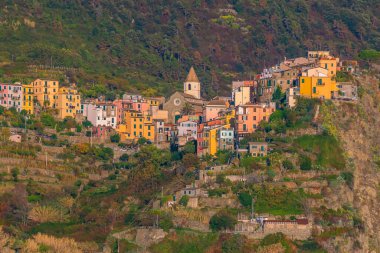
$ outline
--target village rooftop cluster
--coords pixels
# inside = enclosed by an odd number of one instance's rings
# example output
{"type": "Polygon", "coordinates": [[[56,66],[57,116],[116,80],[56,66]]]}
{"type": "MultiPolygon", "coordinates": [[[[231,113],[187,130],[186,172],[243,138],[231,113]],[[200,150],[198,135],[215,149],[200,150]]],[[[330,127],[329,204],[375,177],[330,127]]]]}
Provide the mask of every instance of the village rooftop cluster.
{"type": "Polygon", "coordinates": [[[358,65],[356,61],[342,61],[338,58],[331,55],[329,51],[309,51],[307,57],[300,57],[292,59],[285,59],[279,64],[265,69],[252,80],[233,82],[231,96],[227,97],[218,96],[210,101],[203,99],[201,93],[202,85],[193,67],[191,68],[183,85],[183,92],[176,92],[167,99],[163,97],[144,97],[138,94],[125,94],[120,98],[113,101],[106,101],[101,98],[83,100],[75,84],[62,88],[57,80],[38,79],[29,84],[0,84],[0,105],[7,108],[15,108],[19,113],[23,110],[30,114],[38,114],[44,108],[54,109],[58,118],[63,119],[67,117],[90,121],[93,126],[94,137],[105,138],[116,131],[120,136],[122,141],[136,141],[142,137],[150,142],[163,147],[180,147],[191,141],[195,141],[197,155],[215,155],[218,150],[237,150],[241,152],[248,152],[254,156],[265,156],[267,152],[267,143],[250,143],[248,147],[240,148],[238,144],[240,139],[256,131],[261,121],[268,121],[271,115],[276,109],[276,103],[272,101],[273,94],[278,87],[286,93],[286,106],[290,108],[295,107],[298,96],[328,100],[333,99],[356,100],[356,89],[350,84],[336,82],[337,71],[343,71],[353,73],[358,72],[358,65]]]}

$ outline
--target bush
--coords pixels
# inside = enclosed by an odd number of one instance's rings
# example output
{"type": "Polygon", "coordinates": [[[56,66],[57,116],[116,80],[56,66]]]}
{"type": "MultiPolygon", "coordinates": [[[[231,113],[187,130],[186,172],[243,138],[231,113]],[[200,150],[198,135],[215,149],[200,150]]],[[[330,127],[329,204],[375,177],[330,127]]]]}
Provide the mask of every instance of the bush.
{"type": "Polygon", "coordinates": [[[119,134],[115,134],[110,136],[110,141],[114,143],[119,143],[121,138],[119,134]]]}
{"type": "Polygon", "coordinates": [[[299,159],[300,165],[300,169],[303,170],[311,170],[312,168],[312,163],[311,159],[307,156],[305,155],[301,155],[299,159]]]}
{"type": "Polygon", "coordinates": [[[209,223],[210,227],[213,231],[217,231],[229,229],[232,230],[236,224],[237,223],[237,219],[231,214],[225,211],[222,211],[212,216],[209,223]]]}
{"type": "Polygon", "coordinates": [[[189,200],[189,196],[187,195],[183,195],[179,201],[179,204],[185,207],[187,206],[189,200]]]}
{"type": "Polygon", "coordinates": [[[251,207],[252,203],[252,197],[249,193],[245,192],[241,192],[240,194],[239,192],[238,198],[241,204],[245,207],[251,207]]]}
{"type": "Polygon", "coordinates": [[[129,160],[129,155],[128,154],[124,154],[120,156],[119,160],[125,162],[129,160]]]}
{"type": "Polygon", "coordinates": [[[287,159],[283,161],[282,164],[283,168],[287,170],[292,170],[294,169],[294,165],[293,164],[290,160],[287,159]]]}
{"type": "Polygon", "coordinates": [[[244,239],[241,235],[237,234],[235,234],[227,240],[223,240],[222,245],[222,253],[239,253],[244,251],[244,239]]]}
{"type": "Polygon", "coordinates": [[[170,229],[174,227],[173,221],[172,220],[170,216],[166,215],[165,216],[161,216],[159,222],[159,227],[163,229],[164,231],[168,232],[169,230],[170,229]]]}

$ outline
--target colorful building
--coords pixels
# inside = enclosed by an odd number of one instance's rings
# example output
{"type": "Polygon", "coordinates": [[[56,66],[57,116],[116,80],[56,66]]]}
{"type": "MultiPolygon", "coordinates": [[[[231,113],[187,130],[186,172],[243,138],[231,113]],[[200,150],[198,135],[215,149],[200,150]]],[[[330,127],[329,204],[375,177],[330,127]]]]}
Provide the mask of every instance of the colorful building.
{"type": "Polygon", "coordinates": [[[59,89],[59,82],[54,80],[38,79],[36,79],[36,80],[32,82],[35,101],[39,104],[38,105],[42,107],[53,108],[56,103],[57,96],[59,89]]]}
{"type": "Polygon", "coordinates": [[[336,76],[337,68],[339,61],[339,59],[337,58],[327,57],[329,58],[321,58],[319,61],[319,63],[320,67],[321,67],[328,70],[328,75],[329,77],[333,77],[336,76]]]}
{"type": "Polygon", "coordinates": [[[235,107],[236,106],[252,102],[257,91],[257,86],[254,81],[234,81],[232,84],[232,99],[234,103],[235,107]]]}
{"type": "Polygon", "coordinates": [[[151,141],[155,141],[155,128],[151,114],[144,114],[140,112],[133,110],[128,110],[124,112],[125,124],[119,124],[116,131],[120,134],[122,140],[136,140],[143,137],[151,141]]]}
{"type": "Polygon", "coordinates": [[[69,87],[63,87],[59,88],[58,93],[56,96],[58,98],[56,98],[54,107],[58,110],[58,115],[60,119],[65,119],[63,118],[70,117],[75,118],[77,114],[81,114],[81,98],[79,93],[74,84],[73,86],[69,87]]]}
{"type": "Polygon", "coordinates": [[[250,134],[256,131],[261,121],[268,121],[270,116],[275,110],[275,103],[262,103],[260,104],[250,104],[242,105],[236,108],[236,130],[239,137],[242,137],[247,134],[250,134]]]}
{"type": "Polygon", "coordinates": [[[112,102],[90,101],[88,102],[84,102],[81,106],[81,110],[85,118],[92,123],[93,126],[102,126],[111,127],[115,129],[117,124],[117,111],[115,106],[112,102]]]}
{"type": "Polygon", "coordinates": [[[192,96],[197,99],[201,99],[201,84],[193,67],[191,67],[191,68],[186,79],[184,83],[184,93],[192,96]]]}
{"type": "Polygon", "coordinates": [[[319,76],[304,76],[300,77],[300,95],[309,98],[314,98],[331,99],[333,94],[333,93],[337,91],[336,82],[331,77],[319,76]]]}
{"type": "Polygon", "coordinates": [[[218,130],[218,150],[234,150],[234,128],[229,128],[224,126],[218,130]]]}
{"type": "Polygon", "coordinates": [[[14,108],[19,112],[21,112],[22,108],[23,100],[22,89],[22,85],[18,83],[14,83],[16,84],[0,84],[0,105],[6,108],[14,108]]]}
{"type": "Polygon", "coordinates": [[[186,137],[186,141],[192,140],[196,140],[197,138],[197,129],[198,125],[197,122],[188,120],[186,121],[181,121],[179,120],[177,128],[178,130],[178,137],[186,137]]]}
{"type": "Polygon", "coordinates": [[[219,100],[212,100],[205,106],[204,111],[205,120],[208,121],[218,118],[220,116],[220,112],[226,111],[227,107],[227,103],[225,101],[219,100]]]}
{"type": "Polygon", "coordinates": [[[33,114],[34,112],[34,100],[33,85],[31,84],[24,84],[23,86],[22,84],[23,95],[23,99],[22,110],[24,110],[30,114],[33,114]]]}
{"type": "Polygon", "coordinates": [[[268,144],[265,142],[249,142],[248,145],[249,154],[250,154],[254,157],[260,157],[267,156],[268,150],[268,144]]]}

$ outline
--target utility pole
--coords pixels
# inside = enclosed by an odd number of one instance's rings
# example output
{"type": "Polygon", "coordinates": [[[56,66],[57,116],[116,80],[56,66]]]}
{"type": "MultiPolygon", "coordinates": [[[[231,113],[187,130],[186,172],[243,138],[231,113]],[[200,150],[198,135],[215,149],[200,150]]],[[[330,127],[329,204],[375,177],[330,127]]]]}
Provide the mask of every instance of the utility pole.
{"type": "Polygon", "coordinates": [[[92,132],[92,128],[90,131],[90,145],[92,148],[92,137],[93,133],[92,132]]]}
{"type": "Polygon", "coordinates": [[[251,209],[251,220],[255,219],[254,218],[254,199],[252,196],[251,209]]]}
{"type": "Polygon", "coordinates": [[[47,158],[47,153],[45,150],[45,169],[47,170],[48,161],[47,158]]]}

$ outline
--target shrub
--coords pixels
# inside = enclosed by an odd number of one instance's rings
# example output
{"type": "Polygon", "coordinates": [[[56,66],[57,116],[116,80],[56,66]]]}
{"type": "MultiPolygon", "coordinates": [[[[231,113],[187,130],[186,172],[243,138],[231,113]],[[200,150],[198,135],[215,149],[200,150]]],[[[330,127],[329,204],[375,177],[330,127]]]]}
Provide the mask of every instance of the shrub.
{"type": "Polygon", "coordinates": [[[244,239],[241,235],[237,234],[235,234],[227,240],[224,240],[222,243],[222,253],[239,253],[244,251],[244,239]]]}
{"type": "Polygon", "coordinates": [[[282,164],[283,168],[287,170],[292,170],[294,169],[294,165],[293,164],[290,160],[287,159],[283,161],[282,164]]]}
{"type": "Polygon", "coordinates": [[[129,155],[125,153],[126,154],[121,155],[119,159],[121,161],[125,162],[129,160],[129,155]]]}
{"type": "Polygon", "coordinates": [[[225,211],[222,211],[212,216],[209,223],[210,227],[213,231],[218,231],[228,229],[233,229],[237,222],[237,220],[234,216],[229,213],[225,211]]]}
{"type": "Polygon", "coordinates": [[[110,136],[110,141],[114,143],[119,143],[121,138],[119,134],[115,134],[110,136]]]}
{"type": "Polygon", "coordinates": [[[238,198],[241,204],[245,207],[251,207],[252,203],[252,197],[249,193],[245,192],[241,192],[240,194],[239,192],[238,198]]]}
{"type": "Polygon", "coordinates": [[[170,229],[174,227],[173,221],[172,220],[170,216],[166,215],[165,216],[161,216],[159,222],[159,227],[163,229],[164,231],[168,231],[170,229]]]}
{"type": "Polygon", "coordinates": [[[189,200],[189,196],[187,195],[183,195],[179,201],[179,204],[185,207],[187,206],[189,200]]]}
{"type": "Polygon", "coordinates": [[[300,165],[300,169],[303,170],[311,170],[312,168],[312,163],[311,159],[307,156],[305,155],[301,155],[299,159],[300,165]]]}

